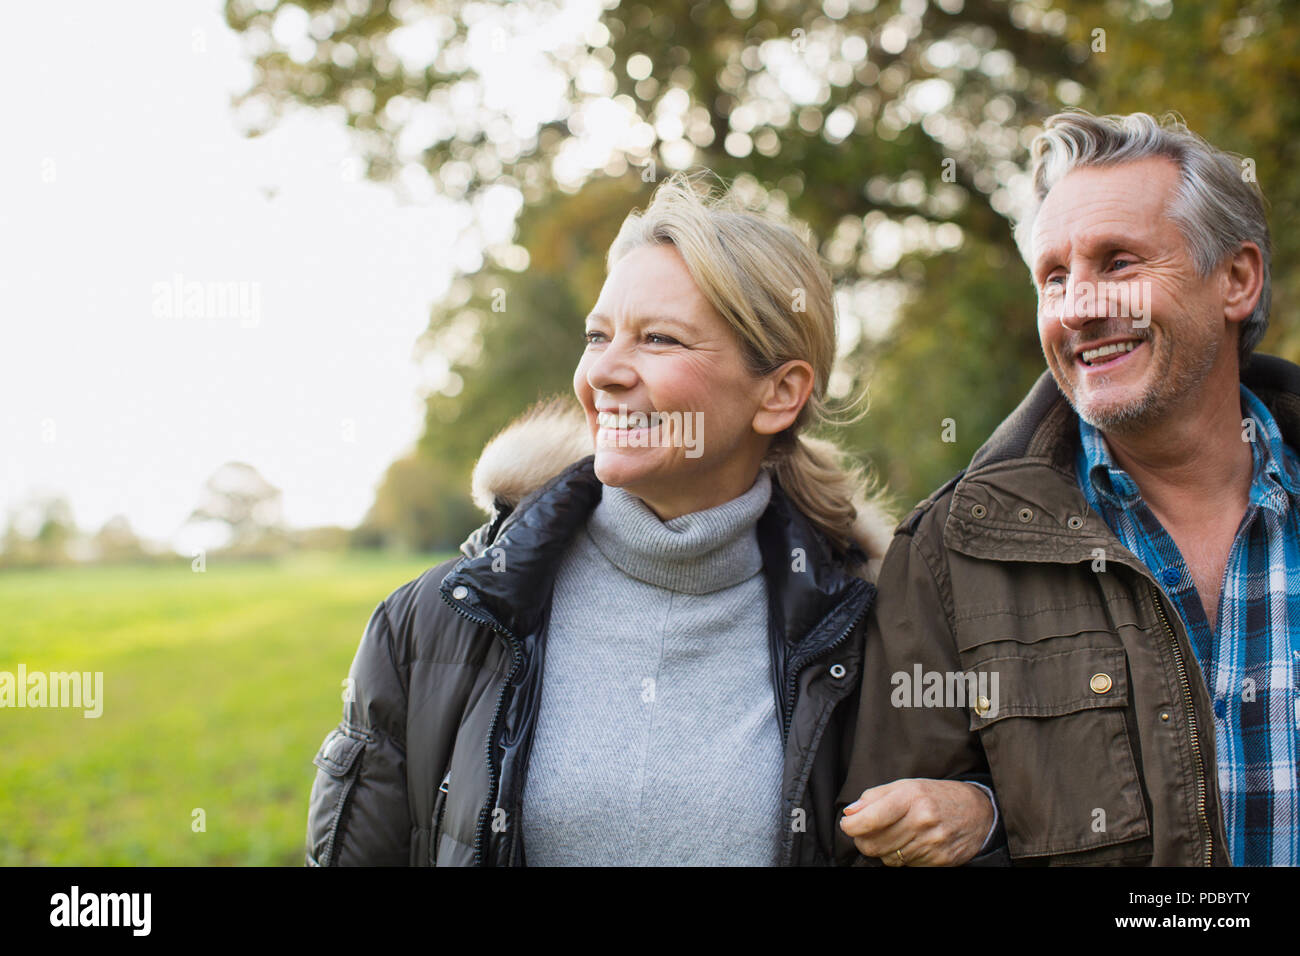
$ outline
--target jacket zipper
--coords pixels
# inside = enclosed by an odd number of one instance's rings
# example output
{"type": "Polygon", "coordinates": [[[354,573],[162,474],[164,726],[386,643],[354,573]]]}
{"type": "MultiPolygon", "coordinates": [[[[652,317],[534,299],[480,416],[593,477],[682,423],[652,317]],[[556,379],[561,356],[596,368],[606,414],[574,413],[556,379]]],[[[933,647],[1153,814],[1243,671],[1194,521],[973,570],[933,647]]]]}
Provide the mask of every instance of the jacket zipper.
{"type": "Polygon", "coordinates": [[[1190,683],[1187,677],[1184,658],[1176,636],[1164,611],[1163,603],[1153,584],[1148,581],[1158,613],[1173,650],[1184,701],[1184,708],[1189,720],[1189,737],[1196,757],[1197,813],[1205,835],[1204,866],[1212,866],[1212,834],[1206,811],[1206,786],[1203,757],[1199,745],[1199,735],[1190,683]]]}
{"type": "Polygon", "coordinates": [[[472,614],[453,601],[440,591],[443,600],[461,616],[479,625],[488,627],[506,639],[512,654],[512,665],[500,689],[484,747],[489,777],[488,799],[480,812],[475,834],[474,857],[476,865],[483,866],[482,852],[487,823],[491,816],[499,783],[498,774],[493,761],[492,746],[503,707],[505,695],[513,680],[521,663],[522,657],[518,638],[493,620],[472,614]]]}
{"type": "MultiPolygon", "coordinates": [[[[843,629],[836,639],[793,665],[787,678],[785,710],[783,714],[783,745],[788,745],[788,734],[792,718],[797,686],[798,674],[813,661],[822,656],[829,653],[842,644],[866,614],[871,606],[871,600],[867,600],[854,617],[843,629]]],[[[781,845],[781,854],[780,865],[788,866],[793,858],[794,848],[794,838],[788,834],[783,834],[781,845]]],[[[791,793],[790,797],[796,804],[798,795],[791,793]]]]}
{"type": "MultiPolygon", "coordinates": [[[[443,599],[458,614],[476,624],[488,627],[505,638],[512,652],[512,664],[497,699],[485,746],[489,779],[488,798],[480,813],[475,835],[474,854],[476,865],[482,866],[482,852],[487,822],[497,795],[499,779],[492,757],[492,743],[495,737],[506,693],[521,663],[522,655],[517,637],[493,620],[472,614],[439,591],[443,599]]],[[[792,664],[786,683],[785,711],[782,715],[783,743],[787,742],[796,692],[798,674],[810,663],[840,646],[866,614],[872,602],[868,599],[834,641],[792,664]]]]}
{"type": "Polygon", "coordinates": [[[807,665],[818,658],[831,652],[843,642],[867,613],[872,602],[867,599],[854,617],[844,628],[834,641],[801,659],[797,659],[792,663],[786,678],[784,709],[782,716],[783,732],[783,742],[787,741],[795,702],[798,676],[807,665]]]}
{"type": "Polygon", "coordinates": [[[438,789],[435,803],[432,840],[433,840],[431,857],[434,865],[436,865],[439,840],[449,792],[450,771],[448,771],[438,789]]]}

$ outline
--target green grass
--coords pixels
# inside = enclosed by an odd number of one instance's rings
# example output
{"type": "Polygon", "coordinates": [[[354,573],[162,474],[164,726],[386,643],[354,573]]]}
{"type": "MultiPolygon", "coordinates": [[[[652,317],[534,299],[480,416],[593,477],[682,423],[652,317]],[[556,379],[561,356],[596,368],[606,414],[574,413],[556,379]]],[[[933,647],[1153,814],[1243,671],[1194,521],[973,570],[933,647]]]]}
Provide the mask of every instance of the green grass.
{"type": "Polygon", "coordinates": [[[172,566],[96,567],[0,573],[0,671],[103,671],[103,715],[95,720],[68,708],[0,708],[0,865],[302,865],[314,753],[342,714],[342,683],[372,609],[391,591],[441,559],[427,556],[303,555],[282,562],[228,564],[209,558],[205,573],[194,573],[185,559],[172,566]],[[206,830],[192,830],[194,808],[204,809],[206,830]]]}

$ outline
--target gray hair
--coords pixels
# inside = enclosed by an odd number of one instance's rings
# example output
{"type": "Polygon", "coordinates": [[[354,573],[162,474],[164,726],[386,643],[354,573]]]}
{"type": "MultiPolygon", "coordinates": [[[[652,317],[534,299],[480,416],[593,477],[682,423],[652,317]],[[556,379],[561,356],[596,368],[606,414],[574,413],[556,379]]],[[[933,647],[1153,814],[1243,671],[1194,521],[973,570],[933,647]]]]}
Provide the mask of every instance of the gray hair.
{"type": "Polygon", "coordinates": [[[1050,116],[1031,145],[1033,189],[1033,206],[1015,227],[1015,238],[1023,258],[1031,266],[1030,237],[1034,220],[1049,190],[1074,168],[1113,165],[1153,157],[1166,157],[1180,168],[1180,182],[1167,213],[1180,229],[1200,276],[1205,277],[1244,242],[1252,242],[1260,248],[1263,268],[1262,290],[1254,311],[1241,325],[1238,357],[1244,363],[1267,329],[1271,297],[1271,245],[1263,197],[1258,185],[1243,175],[1242,158],[1213,146],[1188,128],[1179,116],[1171,112],[1159,119],[1142,112],[1125,115],[1096,116],[1081,110],[1071,110],[1050,116]]]}

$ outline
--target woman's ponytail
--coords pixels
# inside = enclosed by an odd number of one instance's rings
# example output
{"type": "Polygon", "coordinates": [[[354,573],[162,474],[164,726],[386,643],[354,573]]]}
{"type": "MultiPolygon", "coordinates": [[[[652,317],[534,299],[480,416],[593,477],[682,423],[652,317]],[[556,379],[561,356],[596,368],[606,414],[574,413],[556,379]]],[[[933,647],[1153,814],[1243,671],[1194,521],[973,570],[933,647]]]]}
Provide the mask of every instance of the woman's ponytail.
{"type": "Polygon", "coordinates": [[[872,480],[861,466],[849,462],[844,452],[833,441],[786,432],[775,441],[764,464],[776,478],[781,488],[797,507],[828,539],[838,552],[845,553],[855,544],[863,549],[874,566],[888,546],[892,523],[879,498],[872,480]]]}

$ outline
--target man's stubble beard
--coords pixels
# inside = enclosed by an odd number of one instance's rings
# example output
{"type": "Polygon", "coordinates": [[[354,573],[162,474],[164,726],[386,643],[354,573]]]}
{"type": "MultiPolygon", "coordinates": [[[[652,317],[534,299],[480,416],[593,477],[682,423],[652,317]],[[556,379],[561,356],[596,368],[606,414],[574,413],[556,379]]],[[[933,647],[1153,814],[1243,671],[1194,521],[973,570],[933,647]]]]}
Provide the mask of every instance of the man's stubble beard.
{"type": "MultiPolygon", "coordinates": [[[[1167,336],[1161,336],[1161,352],[1155,353],[1155,337],[1146,338],[1143,343],[1153,350],[1148,374],[1151,384],[1138,399],[1120,406],[1110,405],[1097,409],[1081,409],[1072,391],[1060,389],[1081,419],[1101,431],[1122,434],[1140,433],[1164,420],[1186,396],[1202,386],[1218,358],[1219,339],[1208,335],[1203,342],[1183,342],[1182,347],[1183,363],[1174,360],[1172,343],[1167,336]]],[[[1108,384],[1108,377],[1102,377],[1096,384],[1102,387],[1108,384]]]]}

